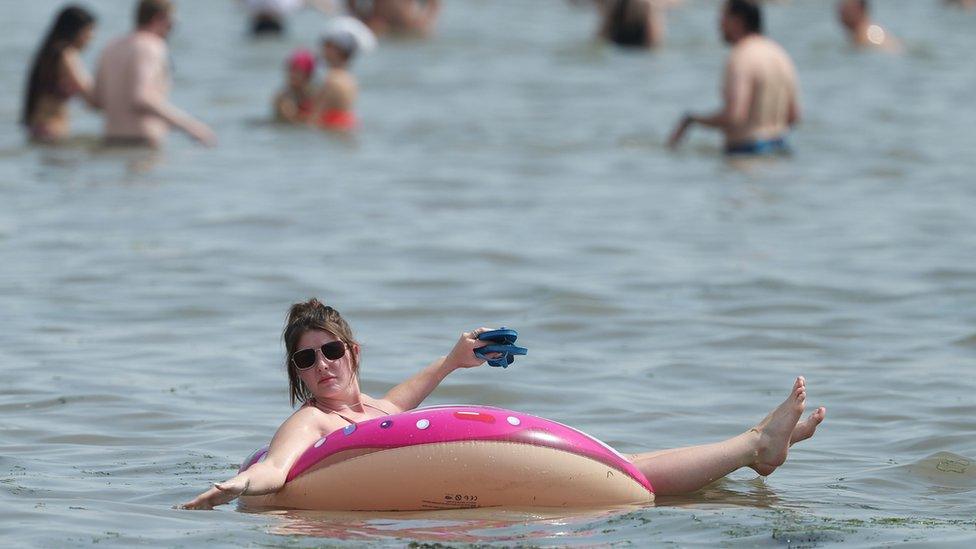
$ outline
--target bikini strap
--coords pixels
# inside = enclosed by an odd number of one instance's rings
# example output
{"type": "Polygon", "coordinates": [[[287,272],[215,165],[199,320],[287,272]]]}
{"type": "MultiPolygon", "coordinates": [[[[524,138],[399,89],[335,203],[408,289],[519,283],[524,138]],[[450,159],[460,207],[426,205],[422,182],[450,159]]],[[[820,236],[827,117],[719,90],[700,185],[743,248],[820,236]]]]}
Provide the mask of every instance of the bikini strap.
{"type": "Polygon", "coordinates": [[[351,424],[355,424],[356,422],[350,419],[336,411],[332,411],[329,413],[333,413],[341,418],[351,424]]]}
{"type": "MultiPolygon", "coordinates": [[[[355,424],[358,423],[350,419],[344,415],[335,410],[331,410],[328,412],[334,414],[351,424],[355,424]]],[[[377,406],[372,405],[367,403],[360,403],[365,407],[369,407],[379,411],[387,415],[391,415],[390,413],[377,406]]],[[[314,400],[308,402],[306,405],[312,406],[321,411],[321,409],[314,405],[314,400]]]]}
{"type": "Polygon", "coordinates": [[[391,413],[377,406],[372,405],[367,403],[362,403],[363,406],[367,406],[383,413],[386,415],[392,415],[391,413]]]}

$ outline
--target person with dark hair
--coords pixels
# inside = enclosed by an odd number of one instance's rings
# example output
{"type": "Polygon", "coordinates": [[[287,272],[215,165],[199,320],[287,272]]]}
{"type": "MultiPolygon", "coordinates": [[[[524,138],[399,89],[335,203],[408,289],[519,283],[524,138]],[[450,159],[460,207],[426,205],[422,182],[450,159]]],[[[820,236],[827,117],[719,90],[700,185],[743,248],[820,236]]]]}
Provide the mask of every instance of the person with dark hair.
{"type": "Polygon", "coordinates": [[[599,36],[605,40],[617,45],[625,47],[638,47],[649,48],[658,46],[663,43],[665,30],[663,7],[659,0],[608,0],[600,3],[602,20],[599,36]]]}
{"type": "Polygon", "coordinates": [[[346,7],[349,13],[363,22],[377,35],[383,36],[388,34],[426,36],[432,34],[440,12],[440,0],[346,0],[346,7]]]}
{"type": "Polygon", "coordinates": [[[97,107],[94,97],[91,78],[82,61],[80,54],[91,40],[96,19],[88,10],[72,4],[59,12],[36,54],[30,69],[26,87],[21,122],[29,131],[31,139],[38,142],[53,142],[63,139],[69,133],[70,121],[67,105],[70,98],[79,94],[91,107],[97,107]]]}
{"type": "Polygon", "coordinates": [[[870,47],[884,49],[890,51],[897,51],[901,49],[900,42],[882,27],[871,20],[869,0],[839,0],[837,4],[837,13],[839,21],[847,33],[852,44],[858,47],[870,47]]]}
{"type": "Polygon", "coordinates": [[[248,12],[250,21],[250,33],[255,37],[277,37],[284,33],[286,26],[286,19],[289,15],[306,7],[312,7],[330,15],[336,11],[337,7],[332,0],[240,0],[248,12]]]}
{"type": "MultiPolygon", "coordinates": [[[[285,362],[291,403],[302,405],[277,429],[265,458],[226,481],[218,483],[179,507],[183,509],[211,509],[243,495],[270,494],[282,488],[292,467],[307,448],[326,435],[364,421],[415,409],[455,370],[480,367],[485,361],[500,357],[496,352],[480,356],[474,351],[486,344],[478,337],[489,329],[485,327],[463,332],[448,354],[435,360],[415,375],[395,386],[380,399],[360,391],[360,346],[347,322],[338,311],[314,298],[291,306],[282,336],[285,344],[285,362]]],[[[657,495],[674,495],[691,493],[740,468],[749,467],[762,476],[769,475],[785,462],[791,445],[810,438],[825,418],[827,408],[819,407],[801,422],[806,400],[806,383],[803,377],[797,377],[786,399],[751,429],[720,442],[623,456],[643,473],[653,486],[657,495]]]]}
{"type": "Polygon", "coordinates": [[[722,10],[720,28],[723,38],[731,47],[724,74],[723,107],[716,112],[707,115],[685,114],[668,140],[670,147],[677,147],[692,124],[697,124],[722,131],[725,136],[725,154],[761,154],[790,152],[785,140],[787,132],[800,120],[797,76],[792,60],[782,47],[763,35],[762,12],[755,0],[727,0],[722,10]]]}
{"type": "Polygon", "coordinates": [[[172,3],[168,0],[140,0],[136,7],[135,31],[112,42],[103,50],[95,80],[95,99],[105,112],[105,144],[114,145],[160,146],[170,127],[176,127],[206,146],[213,146],[217,140],[211,129],[193,117],[170,104],[167,98],[170,90],[169,55],[166,40],[172,29],[174,19],[172,3]]]}

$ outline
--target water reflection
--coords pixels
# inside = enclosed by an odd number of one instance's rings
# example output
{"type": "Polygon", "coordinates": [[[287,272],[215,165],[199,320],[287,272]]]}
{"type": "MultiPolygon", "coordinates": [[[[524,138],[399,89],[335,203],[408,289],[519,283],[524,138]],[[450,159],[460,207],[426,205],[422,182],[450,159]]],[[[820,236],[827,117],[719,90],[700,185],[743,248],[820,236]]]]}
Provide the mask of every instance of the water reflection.
{"type": "Polygon", "coordinates": [[[742,506],[756,508],[773,508],[783,503],[776,493],[766,482],[764,477],[756,477],[749,480],[736,480],[722,479],[695,493],[678,496],[656,496],[656,507],[692,507],[699,508],[704,504],[719,504],[723,506],[742,506]]]}
{"type": "Polygon", "coordinates": [[[93,151],[93,155],[122,162],[125,167],[126,174],[130,176],[144,174],[150,172],[162,162],[164,156],[161,150],[145,147],[131,147],[100,144],[93,151]]]}
{"type": "Polygon", "coordinates": [[[520,541],[566,536],[580,537],[594,534],[593,529],[612,521],[625,519],[630,513],[641,513],[638,507],[622,507],[611,509],[592,510],[540,509],[505,509],[491,508],[439,511],[403,512],[331,512],[291,510],[262,512],[266,516],[276,519],[268,532],[277,535],[296,535],[352,541],[407,539],[425,542],[458,543],[474,543],[520,541]]]}
{"type": "Polygon", "coordinates": [[[162,150],[143,146],[122,146],[105,144],[99,135],[76,135],[59,142],[36,146],[41,166],[48,168],[75,170],[92,170],[92,162],[102,165],[121,166],[127,176],[141,175],[149,172],[161,164],[165,157],[162,150]]]}

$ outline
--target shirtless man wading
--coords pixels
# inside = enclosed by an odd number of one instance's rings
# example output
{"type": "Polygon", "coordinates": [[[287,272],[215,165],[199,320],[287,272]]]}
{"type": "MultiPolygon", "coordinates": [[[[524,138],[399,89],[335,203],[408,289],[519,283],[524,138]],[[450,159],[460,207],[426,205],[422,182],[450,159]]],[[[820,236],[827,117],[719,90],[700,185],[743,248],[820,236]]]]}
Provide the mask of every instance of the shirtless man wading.
{"type": "Polygon", "coordinates": [[[160,146],[170,126],[181,129],[203,145],[214,146],[217,138],[209,127],[169,103],[170,78],[168,64],[168,49],[165,40],[173,26],[173,7],[170,0],[140,0],[136,12],[136,30],[130,34],[116,39],[105,48],[99,61],[95,84],[96,101],[104,110],[106,143],[112,145],[131,145],[160,146]]]}
{"type": "Polygon", "coordinates": [[[730,154],[756,154],[789,152],[784,136],[800,119],[796,71],[790,57],[778,44],[762,35],[762,14],[756,0],[727,0],[722,12],[721,29],[724,40],[732,46],[726,66],[724,78],[724,107],[717,112],[709,115],[686,114],[672,133],[669,143],[671,147],[677,146],[693,123],[721,130],[725,137],[725,153],[730,154]]]}

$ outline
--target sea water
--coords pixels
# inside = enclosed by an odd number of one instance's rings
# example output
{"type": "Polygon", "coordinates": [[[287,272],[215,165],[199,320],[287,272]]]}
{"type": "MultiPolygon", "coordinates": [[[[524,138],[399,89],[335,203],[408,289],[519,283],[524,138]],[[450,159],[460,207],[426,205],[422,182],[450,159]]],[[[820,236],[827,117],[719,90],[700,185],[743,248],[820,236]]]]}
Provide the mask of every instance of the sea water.
{"type": "MultiPolygon", "coordinates": [[[[793,158],[733,163],[721,157],[719,136],[696,128],[677,153],[662,146],[683,111],[717,108],[725,47],[719,39],[716,2],[689,1],[669,14],[667,45],[658,52],[627,52],[595,43],[595,14],[562,1],[449,1],[431,40],[385,40],[375,53],[355,60],[362,128],[351,140],[270,123],[270,98],[284,79],[283,60],[296,45],[315,48],[326,19],[312,11],[293,19],[286,39],[252,42],[238,3],[182,1],[171,41],[175,103],[213,126],[221,144],[208,151],[175,134],[160,153],[104,150],[97,145],[100,120],[73,103],[75,140],[62,147],[29,146],[16,126],[26,66],[59,1],[3,1],[0,111],[0,538],[4,546],[298,546],[378,544],[624,545],[863,546],[933,543],[956,547],[976,543],[976,271],[974,49],[976,13],[947,9],[935,0],[877,2],[876,18],[906,44],[902,56],[855,51],[845,43],[830,2],[802,0],[767,5],[768,33],[792,54],[800,74],[804,120],[792,137],[793,158]],[[461,331],[484,325],[515,327],[531,353],[506,370],[486,367],[453,373],[426,403],[479,403],[521,410],[576,426],[626,453],[704,443],[742,433],[785,397],[796,374],[807,376],[809,407],[827,405],[828,418],[813,439],[795,446],[786,465],[766,480],[741,471],[684,498],[659,498],[655,507],[582,513],[350,514],[174,510],[214,481],[224,480],[290,414],[280,335],[287,306],[314,295],[343,311],[363,343],[363,389],[377,396],[449,350],[461,331]]],[[[99,17],[98,36],[84,57],[90,67],[107,40],[130,28],[132,1],[91,2],[99,17]]]]}

